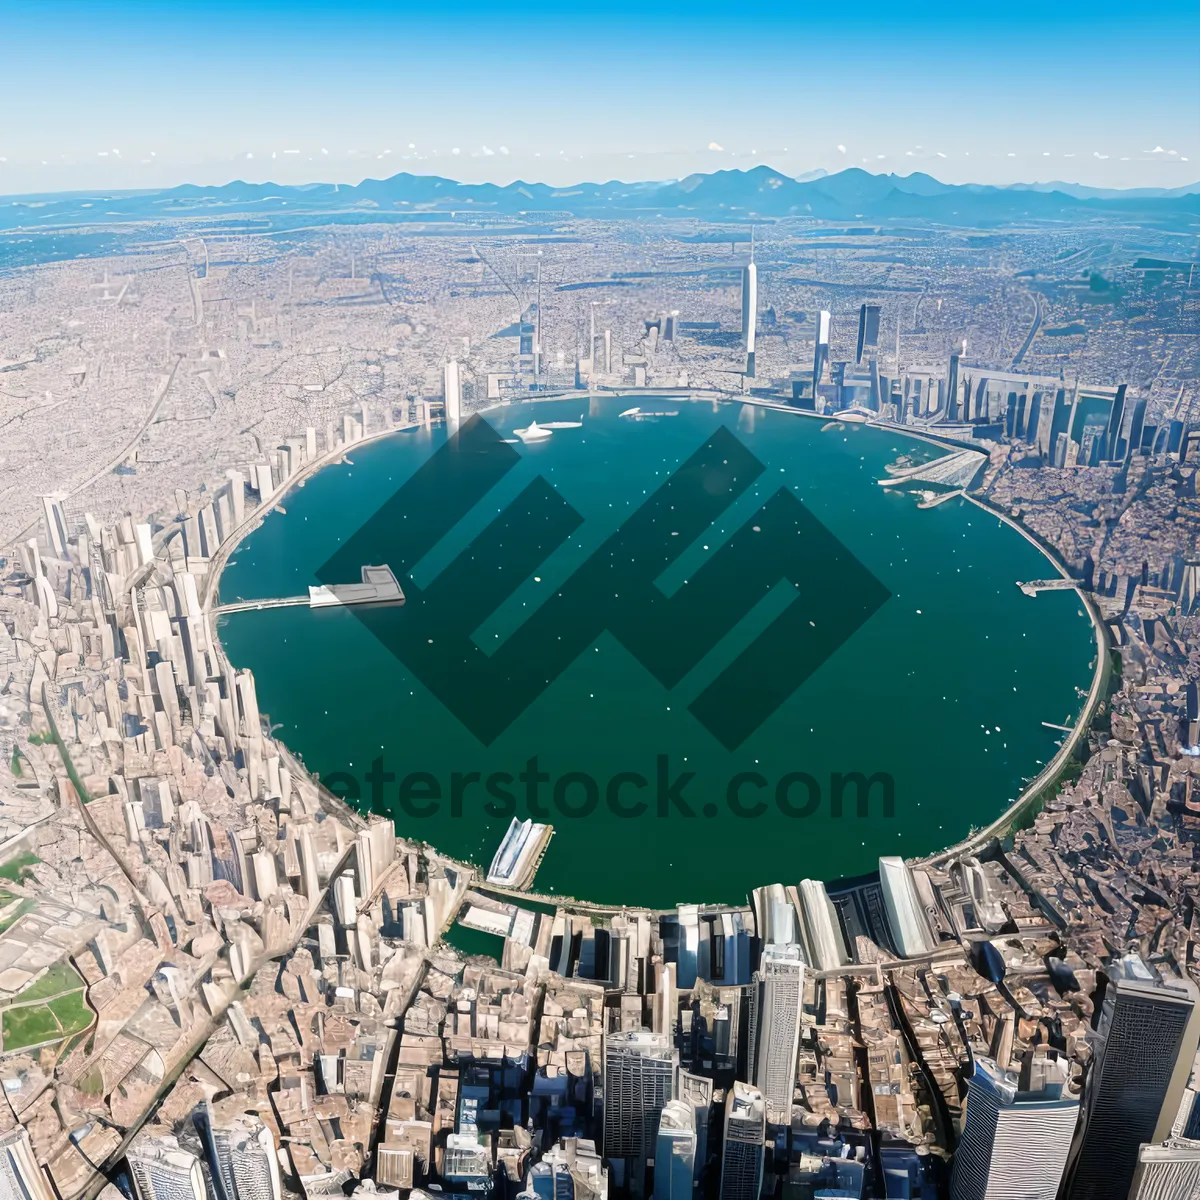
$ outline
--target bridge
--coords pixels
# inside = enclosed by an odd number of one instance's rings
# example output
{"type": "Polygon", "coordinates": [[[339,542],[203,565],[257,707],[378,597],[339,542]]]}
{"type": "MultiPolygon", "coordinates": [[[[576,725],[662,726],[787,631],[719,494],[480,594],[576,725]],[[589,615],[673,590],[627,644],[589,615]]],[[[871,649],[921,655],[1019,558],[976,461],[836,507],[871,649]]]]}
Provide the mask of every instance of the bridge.
{"type": "Polygon", "coordinates": [[[289,597],[232,602],[215,606],[212,611],[217,615],[266,609],[300,606],[310,606],[310,597],[305,595],[289,597]]]}

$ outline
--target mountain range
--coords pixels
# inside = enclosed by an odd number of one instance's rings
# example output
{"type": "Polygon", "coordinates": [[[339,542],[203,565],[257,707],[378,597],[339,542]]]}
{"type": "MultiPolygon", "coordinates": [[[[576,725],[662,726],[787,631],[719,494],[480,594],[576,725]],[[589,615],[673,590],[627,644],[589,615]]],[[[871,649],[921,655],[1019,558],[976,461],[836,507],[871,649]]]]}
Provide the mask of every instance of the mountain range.
{"type": "Polygon", "coordinates": [[[541,212],[586,217],[694,217],[709,220],[748,221],[800,216],[839,221],[919,220],[968,228],[1031,221],[1077,220],[1105,216],[1173,225],[1190,225],[1200,214],[1200,183],[1174,189],[1107,190],[1060,182],[1000,186],[946,184],[925,173],[875,175],[855,167],[832,174],[812,171],[798,180],[764,165],[748,170],[724,170],[662,182],[628,183],[613,181],[561,187],[517,181],[507,185],[459,183],[448,178],[401,173],[382,180],[368,179],[356,185],[318,183],[297,186],[236,181],[220,186],[183,185],[160,191],[55,194],[4,198],[0,205],[0,229],[92,224],[111,224],[155,218],[271,214],[273,218],[304,214],[465,213],[525,215],[541,212]]]}

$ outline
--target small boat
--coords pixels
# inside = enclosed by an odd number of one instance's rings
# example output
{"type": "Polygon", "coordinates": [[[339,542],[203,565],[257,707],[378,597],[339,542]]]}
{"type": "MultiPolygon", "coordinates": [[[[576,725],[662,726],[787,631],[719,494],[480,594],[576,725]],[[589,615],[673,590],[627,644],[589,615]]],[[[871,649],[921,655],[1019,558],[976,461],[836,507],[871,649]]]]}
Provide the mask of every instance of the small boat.
{"type": "Polygon", "coordinates": [[[663,417],[674,417],[679,415],[678,410],[662,411],[648,411],[644,410],[639,407],[634,407],[623,412],[618,416],[635,420],[653,419],[663,417]]]}
{"type": "Polygon", "coordinates": [[[545,440],[551,437],[554,432],[549,428],[539,425],[534,420],[526,429],[513,429],[517,437],[526,443],[545,440]]]}

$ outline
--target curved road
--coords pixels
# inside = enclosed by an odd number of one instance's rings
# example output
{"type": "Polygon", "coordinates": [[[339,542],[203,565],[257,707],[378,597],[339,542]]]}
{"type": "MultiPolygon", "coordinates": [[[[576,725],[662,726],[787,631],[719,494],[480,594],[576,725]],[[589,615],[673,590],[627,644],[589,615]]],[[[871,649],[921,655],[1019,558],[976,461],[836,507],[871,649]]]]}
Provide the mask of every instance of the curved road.
{"type": "Polygon", "coordinates": [[[1042,297],[1040,293],[1030,292],[1035,308],[1034,320],[1023,344],[1012,361],[1010,369],[1016,370],[1030,347],[1040,327],[1042,319],[1042,297]]]}

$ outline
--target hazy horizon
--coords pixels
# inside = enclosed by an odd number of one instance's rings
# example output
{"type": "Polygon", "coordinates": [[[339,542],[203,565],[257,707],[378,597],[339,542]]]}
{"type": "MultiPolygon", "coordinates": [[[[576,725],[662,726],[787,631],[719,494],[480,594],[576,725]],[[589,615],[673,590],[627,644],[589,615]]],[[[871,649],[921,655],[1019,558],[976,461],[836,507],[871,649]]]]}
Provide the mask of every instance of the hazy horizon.
{"type": "Polygon", "coordinates": [[[1051,10],[1030,0],[983,0],[964,10],[936,0],[913,12],[866,0],[847,10],[806,12],[769,0],[747,17],[709,0],[673,12],[615,0],[602,18],[534,0],[512,11],[486,0],[462,0],[452,14],[407,0],[348,0],[338,8],[305,0],[93,0],[61,0],[53,6],[10,0],[0,18],[7,56],[0,101],[20,118],[0,129],[0,194],[163,188],[190,181],[211,187],[238,178],[287,184],[388,176],[401,170],[441,174],[469,183],[530,179],[556,186],[587,180],[660,180],[765,162],[788,176],[855,165],[877,172],[924,170],[949,183],[1005,184],[1057,180],[1108,188],[1179,187],[1200,176],[1200,63],[1177,48],[1197,44],[1200,13],[1188,0],[1166,0],[1130,22],[1128,8],[1112,0],[1069,0],[1051,10]]]}
{"type": "MultiPolygon", "coordinates": [[[[452,159],[443,172],[430,163],[430,169],[420,169],[424,164],[404,164],[388,172],[368,173],[349,178],[322,177],[300,178],[293,182],[274,177],[268,172],[260,177],[246,173],[230,175],[220,179],[183,178],[157,186],[88,187],[0,193],[4,198],[18,200],[27,197],[116,194],[123,192],[148,192],[169,191],[177,187],[221,188],[240,183],[250,186],[311,187],[357,187],[368,181],[382,182],[402,174],[414,176],[443,178],[458,184],[505,187],[516,184],[551,187],[625,185],[633,187],[672,183],[684,179],[684,175],[638,178],[628,175],[577,177],[555,182],[533,176],[515,175],[487,178],[467,178],[465,173],[455,173],[452,159]]],[[[808,182],[807,176],[825,178],[852,169],[861,169],[874,176],[894,175],[901,180],[920,173],[944,184],[991,186],[1002,188],[1094,187],[1112,191],[1136,191],[1142,188],[1185,189],[1200,191],[1200,173],[1174,184],[1136,184],[1126,188],[1087,184],[1071,178],[1015,179],[1008,183],[982,184],[976,179],[950,180],[937,173],[936,168],[913,167],[889,170],[885,167],[873,171],[870,165],[848,164],[818,175],[818,167],[797,175],[777,169],[770,161],[711,167],[687,174],[710,174],[724,170],[750,171],[762,167],[786,177],[808,182]]]]}

